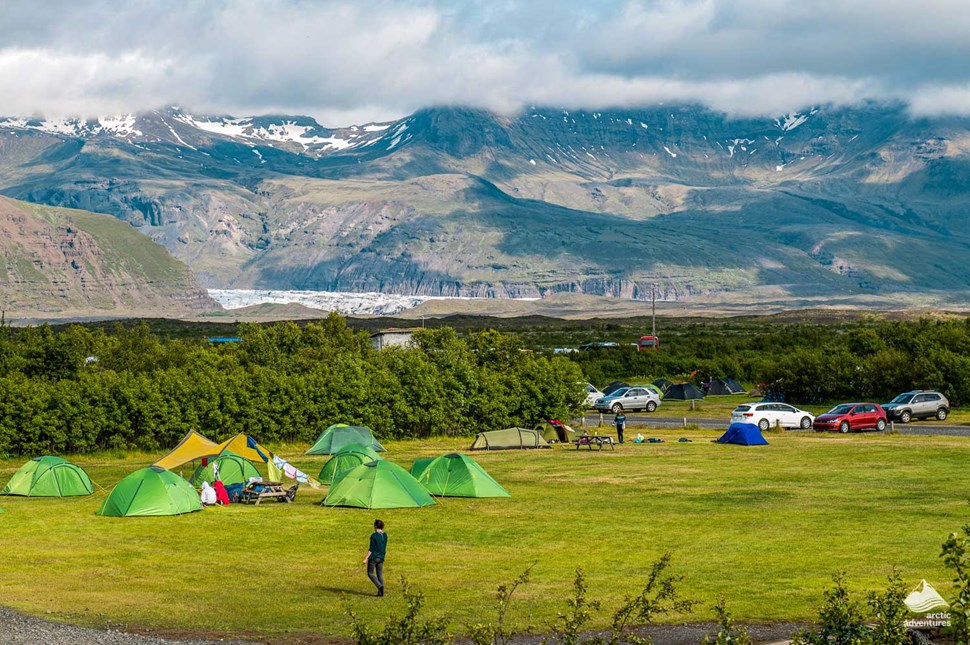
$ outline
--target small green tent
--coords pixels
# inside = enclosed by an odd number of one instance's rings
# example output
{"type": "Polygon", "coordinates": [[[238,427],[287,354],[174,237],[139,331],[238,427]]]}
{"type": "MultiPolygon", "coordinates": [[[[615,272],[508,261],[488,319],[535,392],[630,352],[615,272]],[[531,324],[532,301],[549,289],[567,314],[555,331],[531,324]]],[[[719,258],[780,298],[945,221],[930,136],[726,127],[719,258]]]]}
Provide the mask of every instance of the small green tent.
{"type": "Polygon", "coordinates": [[[14,473],[7,485],[0,493],[6,495],[41,497],[58,497],[90,495],[94,492],[92,484],[87,474],[79,467],[59,457],[51,456],[42,456],[30,460],[14,473]]]}
{"type": "Polygon", "coordinates": [[[334,454],[348,444],[359,444],[378,452],[386,451],[373,436],[371,429],[365,426],[352,426],[340,423],[332,425],[322,432],[314,444],[305,454],[312,455],[334,454]]]}
{"type": "Polygon", "coordinates": [[[341,450],[329,459],[320,472],[319,479],[324,485],[330,485],[336,479],[345,472],[365,463],[368,463],[376,460],[365,453],[354,451],[341,450]]]}
{"type": "Polygon", "coordinates": [[[433,460],[423,468],[416,478],[432,495],[451,497],[510,497],[509,493],[496,481],[472,458],[458,453],[449,453],[433,460]]]}
{"type": "Polygon", "coordinates": [[[436,504],[434,500],[426,490],[403,468],[386,460],[377,460],[363,464],[345,472],[336,478],[323,502],[324,506],[347,506],[376,509],[419,507],[436,504]]]}
{"type": "Polygon", "coordinates": [[[508,429],[484,432],[478,434],[470,449],[475,450],[531,449],[542,448],[551,448],[543,438],[540,431],[521,428],[508,428],[508,429]]]}
{"type": "Polygon", "coordinates": [[[432,457],[427,458],[419,458],[414,461],[410,469],[410,474],[417,479],[427,466],[437,458],[432,457]]]}
{"type": "Polygon", "coordinates": [[[186,480],[172,472],[156,466],[152,466],[131,473],[118,483],[101,505],[96,514],[102,516],[122,517],[141,516],[167,516],[199,511],[203,509],[199,496],[194,489],[186,480]]]}
{"type": "Polygon", "coordinates": [[[252,463],[240,455],[227,450],[215,458],[210,460],[206,466],[199,465],[189,482],[194,486],[201,486],[202,482],[206,481],[211,483],[215,481],[213,464],[218,464],[219,480],[228,485],[248,482],[251,477],[261,477],[260,473],[252,463]]]}

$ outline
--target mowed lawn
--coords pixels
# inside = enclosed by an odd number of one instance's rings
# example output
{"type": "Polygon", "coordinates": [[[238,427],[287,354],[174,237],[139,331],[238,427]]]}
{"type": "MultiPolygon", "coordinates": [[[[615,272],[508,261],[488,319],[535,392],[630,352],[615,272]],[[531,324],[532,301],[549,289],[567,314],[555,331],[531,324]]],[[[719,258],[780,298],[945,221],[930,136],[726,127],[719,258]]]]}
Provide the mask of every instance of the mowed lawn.
{"type": "MultiPolygon", "coordinates": [[[[681,431],[651,431],[666,443],[617,446],[616,452],[557,447],[551,450],[478,453],[474,456],[512,493],[512,499],[443,499],[436,507],[386,511],[319,507],[324,492],[302,487],[294,505],[233,506],[172,518],[103,518],[93,515],[106,490],[87,498],[55,500],[0,497],[0,604],[72,622],[267,634],[317,632],[348,635],[347,606],[372,621],[403,608],[398,581],[402,575],[427,596],[427,613],[450,616],[455,633],[468,623],[493,619],[494,589],[535,562],[532,579],[520,592],[512,615],[519,624],[547,625],[563,607],[577,566],[586,569],[592,595],[611,608],[642,585],[651,565],[664,551],[673,551],[675,571],[686,574],[683,593],[704,603],[695,615],[669,618],[684,621],[710,617],[708,604],[721,592],[738,619],[757,622],[811,618],[833,571],[846,570],[853,590],[880,590],[894,565],[913,586],[925,577],[946,595],[949,577],[938,557],[945,536],[970,520],[970,438],[768,433],[769,447],[722,446],[710,442],[718,433],[690,430],[691,443],[676,443],[681,431]],[[384,519],[390,537],[387,565],[388,597],[375,599],[361,562],[374,518],[384,519]]],[[[107,488],[155,456],[77,456],[97,485],[107,488]]],[[[468,438],[386,443],[388,458],[408,468],[413,459],[468,448],[468,438]]],[[[300,456],[305,446],[283,446],[278,452],[315,476],[327,458],[300,456]]],[[[0,484],[5,482],[22,460],[0,461],[0,484]]],[[[596,623],[605,626],[610,612],[602,613],[596,623]]]]}

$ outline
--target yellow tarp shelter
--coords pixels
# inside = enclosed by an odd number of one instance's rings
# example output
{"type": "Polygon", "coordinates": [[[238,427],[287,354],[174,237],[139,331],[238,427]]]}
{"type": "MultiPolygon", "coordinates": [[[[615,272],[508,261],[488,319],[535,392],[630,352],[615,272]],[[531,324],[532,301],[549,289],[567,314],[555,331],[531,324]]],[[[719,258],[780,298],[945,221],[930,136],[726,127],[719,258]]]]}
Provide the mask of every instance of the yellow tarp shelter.
{"type": "Polygon", "coordinates": [[[188,462],[206,457],[213,457],[219,454],[222,449],[219,445],[191,429],[172,451],[159,459],[153,465],[170,470],[188,462]]]}
{"type": "Polygon", "coordinates": [[[314,487],[319,487],[319,483],[290,465],[284,460],[276,456],[250,436],[243,433],[238,434],[224,442],[217,444],[194,431],[190,431],[171,452],[156,461],[154,465],[167,469],[171,469],[191,461],[206,458],[214,458],[228,450],[252,462],[261,462],[266,464],[270,479],[279,482],[283,474],[300,482],[307,483],[314,487]]]}
{"type": "Polygon", "coordinates": [[[238,434],[223,443],[217,444],[193,430],[188,433],[171,452],[156,461],[153,465],[168,469],[174,468],[191,461],[206,458],[213,458],[228,450],[233,452],[252,462],[272,462],[272,453],[260,445],[251,437],[243,433],[238,434]]]}
{"type": "Polygon", "coordinates": [[[226,450],[231,451],[239,455],[252,462],[272,462],[272,453],[260,445],[251,437],[243,433],[239,433],[230,439],[216,446],[217,454],[221,453],[226,450]]]}

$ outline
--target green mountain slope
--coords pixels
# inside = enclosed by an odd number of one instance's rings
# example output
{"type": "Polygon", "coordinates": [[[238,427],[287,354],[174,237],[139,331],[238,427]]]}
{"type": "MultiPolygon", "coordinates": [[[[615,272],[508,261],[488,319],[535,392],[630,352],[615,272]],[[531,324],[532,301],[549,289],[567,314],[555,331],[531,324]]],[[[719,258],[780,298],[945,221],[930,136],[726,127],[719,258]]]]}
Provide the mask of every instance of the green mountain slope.
{"type": "Polygon", "coordinates": [[[0,256],[0,301],[7,316],[163,314],[174,315],[217,309],[216,305],[199,286],[192,272],[159,246],[127,224],[109,216],[77,210],[37,205],[0,197],[0,256]]]}

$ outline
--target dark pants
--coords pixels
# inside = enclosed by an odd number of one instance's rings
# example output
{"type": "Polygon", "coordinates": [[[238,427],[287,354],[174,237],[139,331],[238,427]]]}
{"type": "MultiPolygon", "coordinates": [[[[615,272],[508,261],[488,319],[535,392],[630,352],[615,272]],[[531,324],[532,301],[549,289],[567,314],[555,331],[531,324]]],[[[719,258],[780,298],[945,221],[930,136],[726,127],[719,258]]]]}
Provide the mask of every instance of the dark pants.
{"type": "Polygon", "coordinates": [[[383,568],[384,560],[380,558],[369,558],[367,572],[369,578],[378,589],[383,589],[384,585],[383,568]]]}
{"type": "Polygon", "coordinates": [[[623,444],[624,440],[624,429],[625,429],[624,425],[618,425],[616,426],[618,442],[623,444]]]}

